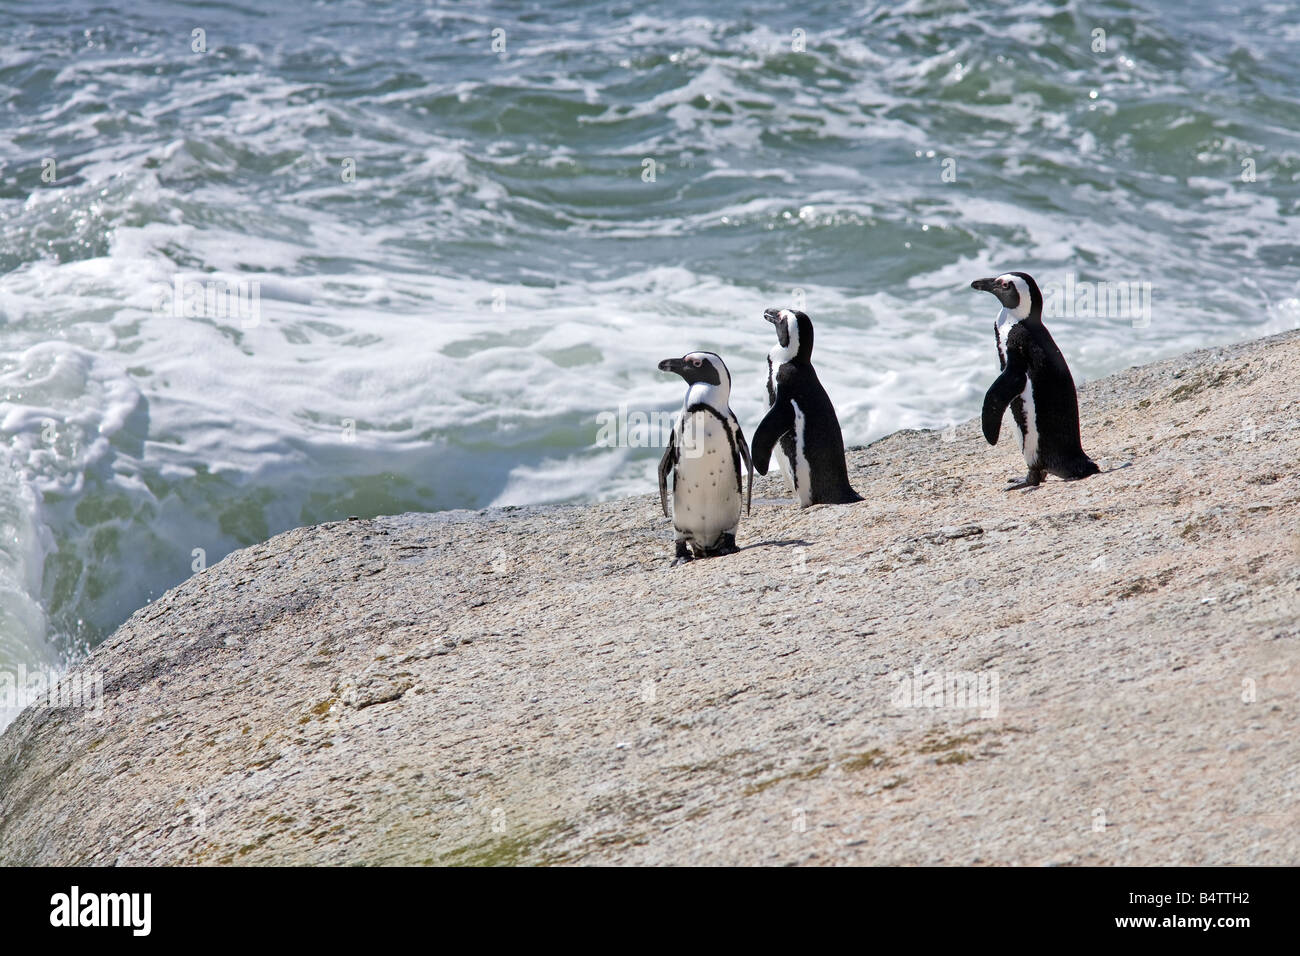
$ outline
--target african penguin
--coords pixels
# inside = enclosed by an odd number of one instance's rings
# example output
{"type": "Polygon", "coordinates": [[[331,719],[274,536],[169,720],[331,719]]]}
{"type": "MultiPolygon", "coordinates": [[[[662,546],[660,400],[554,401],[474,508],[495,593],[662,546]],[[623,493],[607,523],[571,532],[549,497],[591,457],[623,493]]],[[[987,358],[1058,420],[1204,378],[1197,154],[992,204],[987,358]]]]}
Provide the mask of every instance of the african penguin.
{"type": "Polygon", "coordinates": [[[659,466],[659,493],[664,514],[668,517],[667,482],[670,472],[673,479],[673,522],[676,533],[676,551],[673,566],[700,557],[737,553],[735,535],[741,512],[741,459],[748,470],[747,511],[752,495],[753,466],[743,432],[729,405],[731,378],[722,358],[712,352],[692,352],[681,358],[664,359],[658,366],[660,370],[679,374],[689,385],[684,403],[659,466]]]}
{"type": "Polygon", "coordinates": [[[753,454],[758,473],[766,475],[770,456],[775,449],[789,488],[798,496],[801,507],[824,503],[848,503],[862,500],[849,483],[842,434],[834,408],[811,363],[813,328],[810,318],[803,311],[767,309],[764,316],[775,328],[779,344],[769,352],[768,388],[770,409],[754,434],[753,454]]]}
{"type": "Polygon", "coordinates": [[[994,326],[1002,373],[985,395],[982,416],[983,433],[990,445],[996,445],[1007,405],[1012,409],[1028,471],[1023,481],[1012,485],[1012,489],[1038,486],[1047,473],[1070,481],[1100,472],[1099,466],[1082,451],[1076,388],[1066,361],[1042,321],[1043,296],[1032,277],[1021,271],[971,282],[972,289],[993,293],[1002,305],[994,326]]]}

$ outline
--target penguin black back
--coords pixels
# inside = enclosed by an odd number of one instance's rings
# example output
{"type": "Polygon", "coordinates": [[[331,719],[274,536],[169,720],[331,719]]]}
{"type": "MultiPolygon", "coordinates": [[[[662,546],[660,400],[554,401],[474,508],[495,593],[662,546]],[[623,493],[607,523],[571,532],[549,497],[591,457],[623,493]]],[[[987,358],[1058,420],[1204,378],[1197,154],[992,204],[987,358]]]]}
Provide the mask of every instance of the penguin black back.
{"type": "Polygon", "coordinates": [[[1038,485],[1047,472],[1069,481],[1097,473],[1101,469],[1082,451],[1077,394],[1067,362],[1042,321],[1042,296],[1035,281],[1027,273],[1017,272],[972,282],[972,288],[994,294],[1003,306],[994,324],[1002,373],[986,393],[982,415],[983,432],[990,445],[997,445],[1004,411],[1010,406],[1021,438],[1023,454],[1029,470],[1022,486],[1038,485]]]}
{"type": "Polygon", "coordinates": [[[842,433],[834,408],[811,363],[813,328],[809,317],[800,311],[767,309],[764,318],[775,326],[779,344],[770,352],[769,397],[772,406],[754,434],[753,459],[759,474],[766,474],[773,449],[779,442],[789,461],[795,491],[802,507],[823,503],[847,503],[863,500],[849,484],[842,433]]]}

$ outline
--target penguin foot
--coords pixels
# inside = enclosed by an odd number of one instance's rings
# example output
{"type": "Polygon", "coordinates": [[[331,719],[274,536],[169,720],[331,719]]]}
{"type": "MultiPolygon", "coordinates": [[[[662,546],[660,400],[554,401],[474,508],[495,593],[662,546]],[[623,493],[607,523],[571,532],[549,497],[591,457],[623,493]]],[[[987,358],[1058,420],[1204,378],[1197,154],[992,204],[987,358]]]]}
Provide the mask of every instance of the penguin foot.
{"type": "Polygon", "coordinates": [[[720,556],[738,553],[739,549],[736,544],[734,534],[724,534],[721,537],[717,546],[710,551],[711,556],[720,556]]]}
{"type": "Polygon", "coordinates": [[[1082,463],[1076,465],[1067,473],[1060,476],[1065,480],[1070,481],[1082,480],[1082,479],[1101,472],[1101,468],[1094,461],[1085,458],[1082,463]]]}
{"type": "Polygon", "coordinates": [[[849,486],[832,496],[824,498],[814,498],[807,507],[818,504],[850,504],[860,502],[866,500],[849,486]]]}
{"type": "Polygon", "coordinates": [[[1043,481],[1045,474],[1044,470],[1032,469],[1022,478],[1014,478],[1008,479],[1009,483],[1004,490],[1008,491],[1029,489],[1038,487],[1043,481]]]}
{"type": "MultiPolygon", "coordinates": [[[[738,553],[739,549],[735,542],[734,534],[723,533],[714,546],[702,548],[693,544],[691,546],[694,551],[694,558],[709,558],[738,553]]],[[[678,553],[681,560],[681,548],[678,553]]]]}
{"type": "Polygon", "coordinates": [[[671,562],[670,567],[676,567],[691,561],[695,558],[685,540],[677,540],[676,545],[675,559],[671,562]]]}

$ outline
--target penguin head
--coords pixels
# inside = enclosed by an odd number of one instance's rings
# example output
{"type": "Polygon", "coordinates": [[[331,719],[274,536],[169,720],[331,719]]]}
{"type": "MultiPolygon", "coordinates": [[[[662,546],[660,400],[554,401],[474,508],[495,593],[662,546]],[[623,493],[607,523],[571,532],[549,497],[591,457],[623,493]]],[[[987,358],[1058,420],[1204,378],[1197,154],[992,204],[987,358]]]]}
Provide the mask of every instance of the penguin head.
{"type": "Polygon", "coordinates": [[[795,310],[768,308],[763,317],[775,327],[779,345],[771,350],[770,354],[773,360],[781,363],[795,361],[810,362],[813,345],[813,328],[811,320],[805,313],[795,310]]]}
{"type": "Polygon", "coordinates": [[[1034,279],[1026,272],[1011,272],[995,277],[976,280],[970,284],[973,289],[993,293],[1005,309],[1017,320],[1041,320],[1043,300],[1042,295],[1034,279]]]}
{"type": "Polygon", "coordinates": [[[659,370],[680,375],[689,385],[688,396],[699,389],[701,396],[698,400],[726,406],[731,384],[730,374],[721,357],[712,352],[696,351],[679,358],[668,358],[658,364],[659,370]]]}

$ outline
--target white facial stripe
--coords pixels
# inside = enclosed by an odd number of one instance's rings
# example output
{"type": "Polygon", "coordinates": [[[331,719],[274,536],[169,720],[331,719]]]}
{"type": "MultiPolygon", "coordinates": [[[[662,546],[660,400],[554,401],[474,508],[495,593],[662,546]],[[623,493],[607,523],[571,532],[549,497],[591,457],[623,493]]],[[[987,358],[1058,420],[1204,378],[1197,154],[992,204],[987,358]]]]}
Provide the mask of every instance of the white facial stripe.
{"type": "Polygon", "coordinates": [[[781,310],[778,314],[780,319],[785,322],[788,335],[788,346],[781,346],[779,342],[769,353],[774,365],[779,365],[794,358],[799,352],[799,337],[797,317],[789,310],[781,310]]]}
{"type": "Polygon", "coordinates": [[[724,397],[722,404],[723,409],[727,406],[731,384],[731,380],[729,372],[723,363],[716,359],[710,357],[710,360],[718,373],[720,384],[718,387],[721,391],[724,397]]]}
{"type": "Polygon", "coordinates": [[[1018,306],[1014,309],[1008,310],[1015,319],[1020,320],[1029,316],[1032,306],[1032,299],[1027,283],[1020,277],[1010,274],[1005,274],[998,277],[998,281],[1007,281],[1014,285],[1019,295],[1018,306]]]}
{"type": "Polygon", "coordinates": [[[731,381],[729,372],[720,359],[709,353],[695,352],[684,357],[686,361],[693,362],[697,360],[710,364],[716,370],[720,383],[716,386],[703,382],[698,382],[691,385],[686,395],[684,407],[689,407],[698,403],[708,404],[725,416],[728,410],[731,381]]]}

